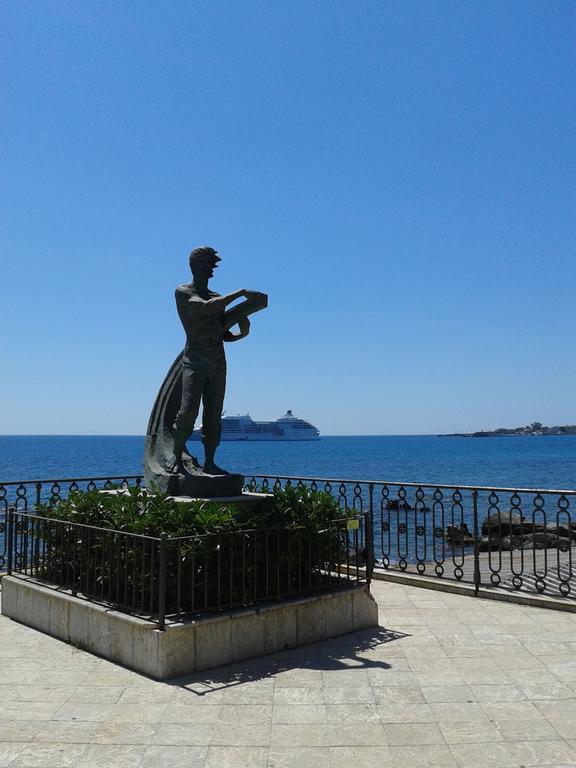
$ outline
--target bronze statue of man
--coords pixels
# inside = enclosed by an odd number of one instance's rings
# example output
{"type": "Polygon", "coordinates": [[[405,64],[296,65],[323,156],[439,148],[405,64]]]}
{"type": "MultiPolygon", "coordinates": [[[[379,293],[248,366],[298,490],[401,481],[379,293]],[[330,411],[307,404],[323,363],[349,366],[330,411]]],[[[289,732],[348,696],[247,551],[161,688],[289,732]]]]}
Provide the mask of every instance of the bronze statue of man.
{"type": "Polygon", "coordinates": [[[205,457],[203,469],[206,474],[214,475],[227,474],[214,463],[215,452],[220,440],[221,420],[226,384],[226,366],[224,343],[236,341],[248,335],[251,326],[247,315],[266,306],[267,296],[259,292],[241,289],[223,297],[208,289],[208,282],[221,259],[213,248],[206,246],[193,249],[189,258],[193,281],[176,287],[175,295],[178,313],[186,334],[186,342],[183,354],[181,379],[182,391],[180,406],[173,425],[173,450],[166,455],[166,470],[169,474],[176,475],[184,471],[183,458],[186,442],[193,432],[201,401],[203,406],[202,429],[205,457]],[[226,312],[226,307],[241,298],[248,300],[226,312]],[[238,323],[239,333],[232,333],[229,328],[238,323]]]}

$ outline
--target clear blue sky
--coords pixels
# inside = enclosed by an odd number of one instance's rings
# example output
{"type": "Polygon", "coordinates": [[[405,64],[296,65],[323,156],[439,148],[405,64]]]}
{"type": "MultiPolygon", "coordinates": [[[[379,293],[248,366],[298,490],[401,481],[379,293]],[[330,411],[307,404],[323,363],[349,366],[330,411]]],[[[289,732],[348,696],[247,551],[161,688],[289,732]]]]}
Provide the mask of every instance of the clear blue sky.
{"type": "Polygon", "coordinates": [[[345,0],[71,1],[5,0],[1,7],[1,112],[0,433],[143,434],[156,391],[184,341],[173,299],[174,286],[188,280],[187,253],[205,242],[219,249],[223,261],[211,286],[222,293],[244,286],[269,292],[269,309],[254,318],[249,339],[227,347],[229,367],[227,410],[272,419],[288,408],[315,422],[324,434],[436,433],[524,423],[576,423],[576,3],[566,0],[345,0]]]}

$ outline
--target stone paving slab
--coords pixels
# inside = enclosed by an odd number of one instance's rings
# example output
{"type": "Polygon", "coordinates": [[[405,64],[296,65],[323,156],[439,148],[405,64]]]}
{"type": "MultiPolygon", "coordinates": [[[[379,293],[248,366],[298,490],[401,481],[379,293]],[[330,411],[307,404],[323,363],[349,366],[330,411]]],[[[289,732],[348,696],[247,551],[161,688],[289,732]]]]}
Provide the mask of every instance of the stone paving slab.
{"type": "Polygon", "coordinates": [[[0,616],[0,768],[340,768],[358,765],[367,768],[485,768],[576,767],[576,615],[422,589],[378,581],[372,587],[379,604],[381,627],[214,671],[160,683],[82,651],[0,616]]]}

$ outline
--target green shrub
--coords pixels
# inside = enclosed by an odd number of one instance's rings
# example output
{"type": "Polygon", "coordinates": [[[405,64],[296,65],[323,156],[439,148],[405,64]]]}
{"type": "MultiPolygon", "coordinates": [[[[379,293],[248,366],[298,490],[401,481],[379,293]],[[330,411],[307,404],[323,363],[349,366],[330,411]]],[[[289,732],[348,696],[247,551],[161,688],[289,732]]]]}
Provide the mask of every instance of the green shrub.
{"type": "Polygon", "coordinates": [[[110,494],[99,491],[72,491],[66,499],[38,506],[36,514],[69,522],[81,523],[120,531],[158,537],[163,531],[172,537],[241,530],[250,528],[279,527],[283,529],[302,527],[313,530],[320,530],[330,521],[347,517],[354,513],[340,506],[337,500],[328,493],[310,490],[301,486],[291,486],[272,490],[270,500],[257,501],[253,505],[240,507],[200,500],[177,502],[166,494],[152,493],[137,487],[129,487],[116,494],[110,494]]]}
{"type": "Polygon", "coordinates": [[[166,605],[168,613],[189,613],[315,590],[333,582],[332,572],[345,560],[349,534],[344,520],[355,512],[341,506],[329,493],[314,491],[297,485],[273,490],[269,498],[244,507],[194,500],[187,503],[177,502],[165,495],[132,487],[114,495],[95,491],[74,491],[66,498],[37,508],[36,514],[64,522],[55,526],[40,523],[36,535],[42,545],[35,572],[43,579],[80,593],[151,614],[157,613],[159,588],[159,544],[154,541],[118,535],[114,532],[154,537],[166,534],[166,605]],[[78,523],[97,527],[86,529],[66,524],[78,523]]]}

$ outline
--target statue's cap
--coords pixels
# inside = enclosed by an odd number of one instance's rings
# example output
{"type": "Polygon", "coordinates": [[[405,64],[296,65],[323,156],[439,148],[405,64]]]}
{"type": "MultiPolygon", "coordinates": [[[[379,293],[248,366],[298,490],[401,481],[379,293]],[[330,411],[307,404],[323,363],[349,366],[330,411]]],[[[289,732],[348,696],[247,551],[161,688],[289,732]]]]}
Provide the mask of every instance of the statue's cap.
{"type": "Polygon", "coordinates": [[[211,247],[207,246],[201,246],[193,249],[190,254],[189,259],[190,267],[192,267],[199,257],[208,257],[212,259],[216,263],[222,259],[217,255],[217,251],[211,247]]]}

